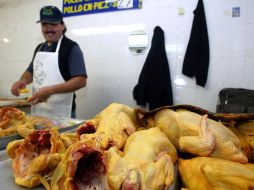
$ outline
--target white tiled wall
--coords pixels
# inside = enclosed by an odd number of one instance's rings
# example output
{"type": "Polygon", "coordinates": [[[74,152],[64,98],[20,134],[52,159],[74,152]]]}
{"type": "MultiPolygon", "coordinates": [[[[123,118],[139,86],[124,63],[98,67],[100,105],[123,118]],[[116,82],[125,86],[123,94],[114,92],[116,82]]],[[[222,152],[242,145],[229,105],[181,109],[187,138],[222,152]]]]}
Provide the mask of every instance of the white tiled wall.
{"type": "MultiPolygon", "coordinates": [[[[143,0],[143,8],[139,10],[131,10],[79,16],[64,18],[68,29],[67,36],[78,42],[84,53],[89,78],[87,88],[77,91],[77,117],[82,118],[88,118],[92,117],[111,102],[119,102],[133,107],[137,106],[132,96],[132,91],[137,81],[149,49],[142,55],[133,55],[128,48],[128,36],[138,26],[142,26],[149,36],[149,42],[152,38],[154,26],[159,25],[165,32],[166,47],[169,63],[175,104],[192,104],[211,111],[215,111],[219,89],[226,87],[254,88],[253,72],[254,68],[254,0],[204,0],[210,44],[210,64],[207,83],[205,88],[196,85],[195,80],[181,74],[182,65],[187,44],[189,39],[193,16],[193,12],[198,0],[143,0]],[[232,17],[232,7],[240,7],[240,17],[232,17]],[[178,15],[178,8],[182,8],[186,11],[184,15],[178,15]],[[98,31],[91,34],[84,33],[88,29],[98,31]],[[183,79],[184,85],[179,85],[174,82],[183,79]],[[107,33],[102,32],[113,28],[119,28],[107,33]]],[[[34,23],[38,20],[40,7],[50,4],[62,8],[62,0],[43,0],[39,1],[31,0],[0,0],[0,56],[1,60],[0,81],[0,98],[13,98],[9,90],[12,83],[18,79],[31,60],[33,51],[36,45],[43,40],[40,31],[40,25],[34,23]],[[4,38],[10,39],[8,43],[4,43],[4,38]]]]}

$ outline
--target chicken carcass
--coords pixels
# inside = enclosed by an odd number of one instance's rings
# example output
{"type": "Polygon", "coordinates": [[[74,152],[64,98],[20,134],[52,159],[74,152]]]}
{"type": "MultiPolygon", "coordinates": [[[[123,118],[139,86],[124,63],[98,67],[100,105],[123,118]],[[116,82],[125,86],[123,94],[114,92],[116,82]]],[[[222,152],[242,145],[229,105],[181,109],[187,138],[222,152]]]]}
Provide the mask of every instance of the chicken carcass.
{"type": "Polygon", "coordinates": [[[178,150],[179,150],[193,154],[197,156],[206,156],[217,157],[226,159],[242,163],[246,163],[249,161],[242,151],[240,142],[238,138],[231,130],[226,127],[221,123],[213,120],[201,115],[187,110],[181,109],[174,111],[170,109],[162,109],[155,113],[153,121],[153,126],[160,128],[168,137],[178,150]]]}
{"type": "Polygon", "coordinates": [[[188,160],[179,159],[178,163],[178,167],[180,176],[183,183],[187,189],[192,190],[236,190],[247,190],[254,189],[254,164],[243,164],[236,162],[231,161],[218,158],[202,157],[198,157],[188,160]]]}
{"type": "Polygon", "coordinates": [[[129,135],[136,131],[136,115],[134,109],[122,104],[112,103],[102,111],[94,118],[85,122],[85,123],[78,128],[77,132],[77,136],[80,136],[80,139],[83,140],[95,139],[99,147],[105,150],[115,145],[118,149],[122,149],[125,143],[125,142],[129,135]]]}
{"type": "Polygon", "coordinates": [[[9,143],[6,150],[8,155],[13,159],[12,165],[13,173],[15,178],[15,182],[20,185],[29,188],[37,186],[42,183],[46,188],[46,189],[50,189],[47,179],[51,173],[55,168],[61,159],[60,154],[65,152],[65,148],[58,134],[57,130],[52,129],[50,130],[36,130],[29,134],[29,135],[26,139],[14,141],[9,143]]]}
{"type": "Polygon", "coordinates": [[[91,140],[89,141],[79,141],[69,147],[63,156],[61,161],[54,172],[51,181],[51,186],[52,190],[108,190],[107,184],[106,173],[106,157],[104,153],[100,148],[96,146],[96,142],[91,140]]]}
{"type": "Polygon", "coordinates": [[[177,159],[177,153],[175,148],[165,134],[161,132],[159,128],[152,128],[150,129],[138,131],[134,133],[127,139],[123,152],[119,150],[115,147],[111,147],[108,151],[108,172],[107,172],[109,187],[113,190],[117,190],[121,189],[126,190],[158,190],[167,189],[173,181],[174,177],[174,164],[177,159]]]}

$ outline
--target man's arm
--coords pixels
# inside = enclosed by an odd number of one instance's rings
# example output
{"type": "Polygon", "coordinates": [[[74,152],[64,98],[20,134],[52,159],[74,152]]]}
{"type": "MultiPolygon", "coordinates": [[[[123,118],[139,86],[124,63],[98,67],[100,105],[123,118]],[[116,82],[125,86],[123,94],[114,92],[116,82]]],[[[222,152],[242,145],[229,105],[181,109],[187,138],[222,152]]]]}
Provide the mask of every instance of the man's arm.
{"type": "Polygon", "coordinates": [[[29,100],[32,104],[36,104],[44,101],[47,100],[48,97],[54,94],[64,93],[73,92],[81,88],[86,86],[86,77],[84,76],[76,76],[67,81],[63,83],[50,86],[47,86],[39,89],[39,91],[34,94],[29,100]]]}
{"type": "Polygon", "coordinates": [[[25,88],[27,84],[30,84],[33,80],[33,76],[31,72],[27,71],[25,71],[22,75],[19,81],[17,81],[12,85],[11,90],[12,94],[16,96],[19,96],[20,95],[19,90],[25,88]]]}

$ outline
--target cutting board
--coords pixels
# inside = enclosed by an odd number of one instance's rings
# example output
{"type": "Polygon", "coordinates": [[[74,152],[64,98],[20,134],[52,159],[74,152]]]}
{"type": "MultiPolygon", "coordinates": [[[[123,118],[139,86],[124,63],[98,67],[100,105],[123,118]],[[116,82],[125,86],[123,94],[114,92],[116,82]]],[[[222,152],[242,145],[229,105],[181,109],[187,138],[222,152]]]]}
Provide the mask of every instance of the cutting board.
{"type": "Polygon", "coordinates": [[[1,99],[0,97],[0,108],[2,107],[11,106],[15,107],[24,106],[29,106],[30,104],[27,100],[27,98],[17,99],[1,99]]]}

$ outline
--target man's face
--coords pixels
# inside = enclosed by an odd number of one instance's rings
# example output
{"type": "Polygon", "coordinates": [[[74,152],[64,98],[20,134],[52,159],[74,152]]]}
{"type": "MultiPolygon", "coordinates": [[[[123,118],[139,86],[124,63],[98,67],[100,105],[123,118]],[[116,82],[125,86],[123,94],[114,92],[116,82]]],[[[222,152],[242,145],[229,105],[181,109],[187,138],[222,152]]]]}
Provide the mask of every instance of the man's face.
{"type": "Polygon", "coordinates": [[[59,40],[62,35],[65,28],[64,24],[60,23],[52,23],[42,22],[41,25],[42,32],[44,37],[49,44],[50,44],[59,40]]]}

